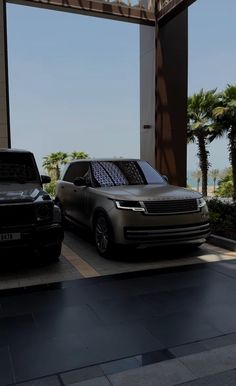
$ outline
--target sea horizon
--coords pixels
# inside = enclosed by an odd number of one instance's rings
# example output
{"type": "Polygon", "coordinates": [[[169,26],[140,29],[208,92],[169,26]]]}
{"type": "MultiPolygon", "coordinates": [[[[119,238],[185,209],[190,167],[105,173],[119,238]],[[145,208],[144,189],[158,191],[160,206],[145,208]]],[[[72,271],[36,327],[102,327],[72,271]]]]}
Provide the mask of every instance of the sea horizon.
{"type": "MultiPolygon", "coordinates": [[[[196,178],[193,178],[192,176],[192,172],[193,174],[194,170],[188,170],[187,173],[187,185],[191,187],[196,188],[197,186],[197,182],[196,178]]],[[[214,185],[214,181],[213,180],[209,175],[208,180],[208,186],[212,186],[214,185]]],[[[216,182],[216,187],[217,185],[219,179],[217,179],[216,182]]],[[[200,181],[200,187],[201,185],[201,179],[200,181]]]]}

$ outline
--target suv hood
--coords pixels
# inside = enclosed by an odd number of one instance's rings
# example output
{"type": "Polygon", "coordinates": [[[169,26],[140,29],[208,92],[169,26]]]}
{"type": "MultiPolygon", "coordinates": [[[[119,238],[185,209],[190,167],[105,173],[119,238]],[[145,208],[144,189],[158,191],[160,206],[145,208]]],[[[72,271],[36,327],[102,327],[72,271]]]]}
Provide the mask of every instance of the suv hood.
{"type": "Polygon", "coordinates": [[[180,187],[166,184],[168,185],[138,185],[107,187],[96,188],[96,191],[100,194],[115,200],[129,200],[146,201],[171,200],[190,199],[199,198],[203,196],[199,193],[192,190],[180,187]]]}
{"type": "Polygon", "coordinates": [[[44,193],[40,185],[39,184],[25,183],[27,184],[11,183],[1,183],[0,188],[0,204],[6,203],[19,202],[32,202],[36,200],[40,194],[44,193]]]}

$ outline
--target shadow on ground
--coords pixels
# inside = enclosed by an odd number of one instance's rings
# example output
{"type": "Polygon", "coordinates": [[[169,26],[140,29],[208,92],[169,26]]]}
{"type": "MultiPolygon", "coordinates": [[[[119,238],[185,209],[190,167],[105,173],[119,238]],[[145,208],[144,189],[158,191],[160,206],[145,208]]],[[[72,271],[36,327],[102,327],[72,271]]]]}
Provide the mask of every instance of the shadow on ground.
{"type": "Polygon", "coordinates": [[[33,268],[35,269],[39,268],[40,269],[43,267],[49,267],[58,263],[54,263],[47,261],[38,255],[33,253],[33,252],[28,251],[24,251],[22,255],[22,252],[10,252],[2,254],[1,255],[1,260],[0,273],[6,273],[4,274],[13,273],[19,273],[19,272],[28,270],[33,268]]]}
{"type": "MultiPolygon", "coordinates": [[[[192,245],[181,245],[177,246],[144,246],[133,247],[127,246],[117,246],[110,256],[102,259],[111,260],[119,262],[139,263],[148,262],[156,262],[165,260],[173,260],[191,257],[197,257],[205,252],[200,249],[202,248],[192,245]]],[[[93,238],[91,234],[85,230],[74,226],[70,226],[66,233],[76,238],[78,243],[81,241],[86,244],[88,248],[93,254],[97,254],[99,258],[99,256],[94,244],[93,238]]]]}

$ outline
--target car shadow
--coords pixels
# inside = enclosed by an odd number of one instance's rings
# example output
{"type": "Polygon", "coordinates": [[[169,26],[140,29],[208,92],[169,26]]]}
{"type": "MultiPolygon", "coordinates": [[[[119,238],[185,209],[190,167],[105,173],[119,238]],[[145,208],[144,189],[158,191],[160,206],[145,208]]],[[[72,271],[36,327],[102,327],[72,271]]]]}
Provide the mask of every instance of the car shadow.
{"type": "Polygon", "coordinates": [[[172,261],[192,257],[190,258],[199,256],[200,249],[195,247],[195,248],[191,247],[181,246],[154,246],[156,247],[151,246],[139,247],[122,247],[117,249],[114,254],[110,257],[115,260],[123,261],[127,261],[130,263],[156,262],[167,261],[167,260],[172,261]]]}
{"type": "Polygon", "coordinates": [[[158,246],[137,246],[139,247],[121,246],[117,245],[114,251],[107,257],[101,257],[96,250],[94,243],[92,234],[83,228],[76,226],[72,225],[66,230],[74,236],[75,236],[79,244],[80,240],[84,243],[88,244],[88,248],[92,253],[97,255],[98,258],[112,261],[134,263],[155,262],[168,261],[166,260],[172,261],[180,259],[189,258],[196,258],[205,252],[199,247],[191,245],[158,246]]]}
{"type": "Polygon", "coordinates": [[[49,261],[42,259],[37,253],[30,251],[27,250],[23,252],[16,251],[18,252],[7,252],[1,253],[0,273],[5,275],[14,273],[18,273],[32,269],[32,268],[35,269],[48,266],[54,264],[56,264],[49,261]]]}

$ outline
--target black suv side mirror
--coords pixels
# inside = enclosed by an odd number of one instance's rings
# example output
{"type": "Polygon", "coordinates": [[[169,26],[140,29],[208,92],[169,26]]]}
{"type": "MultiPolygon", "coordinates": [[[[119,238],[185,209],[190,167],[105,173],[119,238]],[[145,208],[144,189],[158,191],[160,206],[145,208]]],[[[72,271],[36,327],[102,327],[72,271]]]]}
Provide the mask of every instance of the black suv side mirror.
{"type": "Polygon", "coordinates": [[[46,184],[51,182],[51,178],[49,176],[45,175],[41,175],[41,180],[42,184],[46,184]]]}
{"type": "Polygon", "coordinates": [[[73,182],[75,186],[88,186],[88,182],[87,182],[86,178],[82,177],[76,177],[73,182]]]}

